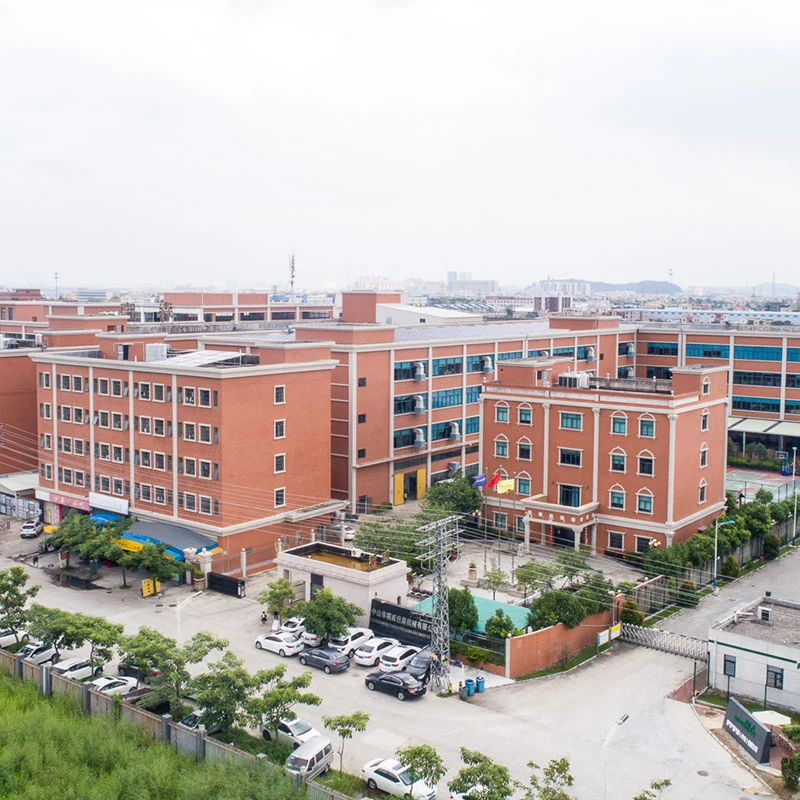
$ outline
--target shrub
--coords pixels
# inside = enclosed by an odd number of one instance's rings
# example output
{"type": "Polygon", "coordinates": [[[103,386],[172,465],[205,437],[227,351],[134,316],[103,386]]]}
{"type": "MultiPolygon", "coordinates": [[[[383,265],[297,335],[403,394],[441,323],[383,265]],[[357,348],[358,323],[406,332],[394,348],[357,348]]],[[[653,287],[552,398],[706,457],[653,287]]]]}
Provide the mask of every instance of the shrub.
{"type": "Polygon", "coordinates": [[[786,788],[792,790],[797,789],[800,784],[800,750],[791,757],[785,757],[781,759],[781,772],[786,788]]]}
{"type": "Polygon", "coordinates": [[[755,494],[755,501],[768,505],[773,501],[773,493],[761,487],[755,494]]]}
{"type": "Polygon", "coordinates": [[[780,549],[780,540],[775,534],[769,533],[764,537],[763,546],[763,556],[765,560],[773,560],[779,555],[780,549]]]}
{"type": "Polygon", "coordinates": [[[787,725],[782,728],[784,734],[790,739],[795,742],[800,742],[800,725],[787,725]]]}
{"type": "Polygon", "coordinates": [[[677,594],[676,601],[678,605],[685,607],[696,607],[699,603],[699,597],[695,583],[689,580],[685,580],[681,584],[677,594]]]}
{"type": "Polygon", "coordinates": [[[721,574],[725,577],[732,579],[738,578],[741,571],[739,563],[733,555],[729,555],[725,561],[721,570],[721,574]]]}
{"type": "Polygon", "coordinates": [[[644,623],[644,614],[639,610],[638,605],[632,597],[626,597],[620,616],[621,622],[640,626],[644,623]]]}

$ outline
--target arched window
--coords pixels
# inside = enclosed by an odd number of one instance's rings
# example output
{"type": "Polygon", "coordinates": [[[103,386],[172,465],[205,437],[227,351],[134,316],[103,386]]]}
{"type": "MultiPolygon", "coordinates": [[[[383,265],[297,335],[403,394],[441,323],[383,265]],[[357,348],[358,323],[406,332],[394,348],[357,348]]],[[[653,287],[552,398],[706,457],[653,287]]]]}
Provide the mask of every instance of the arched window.
{"type": "Polygon", "coordinates": [[[636,509],[637,513],[652,515],[653,513],[653,507],[654,495],[648,488],[641,488],[636,495],[636,509]]]}
{"type": "Polygon", "coordinates": [[[648,450],[642,450],[637,457],[637,474],[652,477],[654,474],[654,456],[652,452],[648,450]]]}
{"type": "Polygon", "coordinates": [[[705,468],[708,463],[708,447],[705,441],[700,445],[700,468],[705,468]]]}
{"type": "Polygon", "coordinates": [[[644,414],[639,416],[638,421],[638,435],[642,438],[655,438],[655,417],[650,414],[644,414]]]}
{"type": "Polygon", "coordinates": [[[500,401],[495,404],[495,422],[500,423],[509,423],[509,405],[504,401],[500,401]]]}
{"type": "Polygon", "coordinates": [[[702,394],[707,396],[710,392],[710,380],[708,377],[704,377],[702,384],[702,394]]]}
{"type": "Polygon", "coordinates": [[[517,450],[517,459],[524,461],[532,461],[532,445],[531,440],[526,437],[522,437],[516,442],[517,450]]]}
{"type": "Polygon", "coordinates": [[[628,423],[627,415],[623,412],[618,411],[612,413],[611,418],[612,419],[611,426],[611,433],[615,435],[627,435],[627,421],[628,423]]]}
{"type": "Polygon", "coordinates": [[[709,431],[709,413],[708,409],[704,409],[701,413],[701,431],[709,431]]]}
{"type": "Polygon", "coordinates": [[[614,484],[609,491],[609,507],[612,509],[624,511],[626,506],[626,490],[619,484],[614,484]]]}
{"type": "Polygon", "coordinates": [[[517,474],[516,481],[516,494],[526,496],[530,496],[531,492],[531,478],[528,472],[523,471],[517,474]]]}
{"type": "Polygon", "coordinates": [[[698,495],[698,503],[703,505],[706,501],[707,491],[707,483],[705,479],[702,479],[699,484],[698,495]]]}
{"type": "Polygon", "coordinates": [[[500,435],[494,439],[494,453],[495,457],[504,458],[508,458],[508,441],[507,437],[500,435]]]}
{"type": "Polygon", "coordinates": [[[521,425],[532,426],[532,409],[530,405],[526,403],[523,403],[518,406],[518,424],[521,425]]]}
{"type": "Polygon", "coordinates": [[[616,447],[610,451],[610,472],[625,473],[627,465],[627,454],[621,447],[616,447]]]}

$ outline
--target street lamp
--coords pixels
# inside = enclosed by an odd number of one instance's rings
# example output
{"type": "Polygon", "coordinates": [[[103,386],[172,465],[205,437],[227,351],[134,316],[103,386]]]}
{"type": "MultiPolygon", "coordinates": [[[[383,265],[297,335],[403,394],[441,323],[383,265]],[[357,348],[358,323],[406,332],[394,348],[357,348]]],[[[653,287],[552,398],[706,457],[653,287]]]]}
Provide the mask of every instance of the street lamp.
{"type": "MultiPolygon", "coordinates": [[[[714,591],[716,591],[717,585],[717,573],[718,551],[718,529],[720,525],[719,518],[715,522],[714,549],[713,579],[713,585],[714,591]]],[[[734,520],[728,520],[722,523],[723,526],[735,524],[734,520]]]]}
{"type": "Polygon", "coordinates": [[[792,543],[794,546],[796,539],[797,515],[797,501],[796,478],[796,460],[797,446],[792,447],[793,455],[793,466],[792,470],[793,484],[793,515],[792,538],[792,543]]]}
{"type": "Polygon", "coordinates": [[[178,647],[182,646],[181,617],[181,612],[184,606],[196,598],[203,594],[202,590],[192,594],[176,606],[176,615],[178,628],[177,635],[177,643],[178,647]]]}
{"type": "Polygon", "coordinates": [[[603,778],[604,792],[603,794],[604,800],[608,800],[608,791],[607,778],[608,770],[607,749],[614,735],[620,726],[622,726],[629,718],[629,714],[623,714],[615,723],[609,731],[602,745],[603,761],[604,759],[603,778]]]}

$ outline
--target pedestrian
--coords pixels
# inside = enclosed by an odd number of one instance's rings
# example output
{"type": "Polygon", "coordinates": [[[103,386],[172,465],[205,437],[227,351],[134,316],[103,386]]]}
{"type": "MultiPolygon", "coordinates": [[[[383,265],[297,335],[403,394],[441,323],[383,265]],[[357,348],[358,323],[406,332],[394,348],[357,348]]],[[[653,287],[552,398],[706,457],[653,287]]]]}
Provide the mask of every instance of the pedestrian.
{"type": "Polygon", "coordinates": [[[38,567],[39,562],[39,558],[38,554],[33,556],[32,560],[32,564],[34,567],[38,567]]]}

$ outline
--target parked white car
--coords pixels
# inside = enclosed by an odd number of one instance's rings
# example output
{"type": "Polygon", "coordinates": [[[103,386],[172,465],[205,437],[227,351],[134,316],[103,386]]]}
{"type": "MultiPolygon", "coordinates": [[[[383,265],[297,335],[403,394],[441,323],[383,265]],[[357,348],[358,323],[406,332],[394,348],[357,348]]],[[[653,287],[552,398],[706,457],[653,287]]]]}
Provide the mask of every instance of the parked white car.
{"type": "Polygon", "coordinates": [[[132,677],[121,677],[103,676],[92,681],[90,685],[94,687],[99,691],[105,694],[112,695],[125,695],[135,690],[138,684],[137,679],[132,677]]]}
{"type": "Polygon", "coordinates": [[[403,669],[412,659],[419,652],[420,648],[401,644],[385,652],[381,657],[379,663],[379,668],[381,672],[390,672],[403,669]]]}
{"type": "Polygon", "coordinates": [[[373,632],[367,628],[348,628],[346,636],[339,638],[331,638],[329,642],[329,647],[336,649],[351,658],[353,658],[357,649],[363,644],[374,637],[373,632]]]}
{"type": "Polygon", "coordinates": [[[313,632],[306,630],[304,630],[300,638],[305,647],[312,648],[321,646],[321,637],[313,632]]]}
{"type": "Polygon", "coordinates": [[[296,635],[281,631],[273,633],[264,634],[258,637],[255,641],[255,648],[261,650],[267,650],[276,653],[282,657],[295,655],[304,649],[303,642],[296,635]]]}
{"type": "Polygon", "coordinates": [[[17,631],[18,640],[10,629],[5,629],[0,626],[0,648],[5,648],[14,645],[18,641],[22,643],[26,642],[29,637],[26,631],[17,631]]]}
{"type": "Polygon", "coordinates": [[[76,680],[83,680],[100,674],[102,671],[99,666],[92,670],[91,664],[88,660],[81,658],[71,658],[58,662],[58,665],[52,667],[51,674],[56,674],[76,680]]]}
{"type": "Polygon", "coordinates": [[[360,646],[356,651],[354,657],[354,661],[357,665],[369,667],[374,667],[379,663],[380,657],[391,649],[399,645],[399,643],[396,639],[379,637],[373,637],[360,646]]]}
{"type": "Polygon", "coordinates": [[[18,655],[39,665],[50,662],[55,662],[58,656],[54,647],[50,645],[43,644],[38,642],[30,642],[18,651],[18,655]]]}
{"type": "Polygon", "coordinates": [[[366,781],[370,789],[379,789],[390,794],[405,798],[416,798],[420,800],[434,800],[436,793],[435,787],[431,787],[422,780],[412,783],[408,769],[394,758],[377,758],[365,764],[361,771],[362,778],[366,781]]]}
{"type": "MultiPolygon", "coordinates": [[[[277,740],[289,744],[295,749],[309,740],[322,734],[308,723],[302,720],[296,718],[291,720],[287,719],[283,719],[279,724],[277,731],[277,740]]],[[[270,728],[262,727],[262,736],[267,741],[272,740],[274,733],[270,728]]]]}
{"type": "Polygon", "coordinates": [[[304,618],[291,617],[284,622],[280,629],[283,632],[294,634],[294,635],[300,637],[305,630],[304,618]]]}

